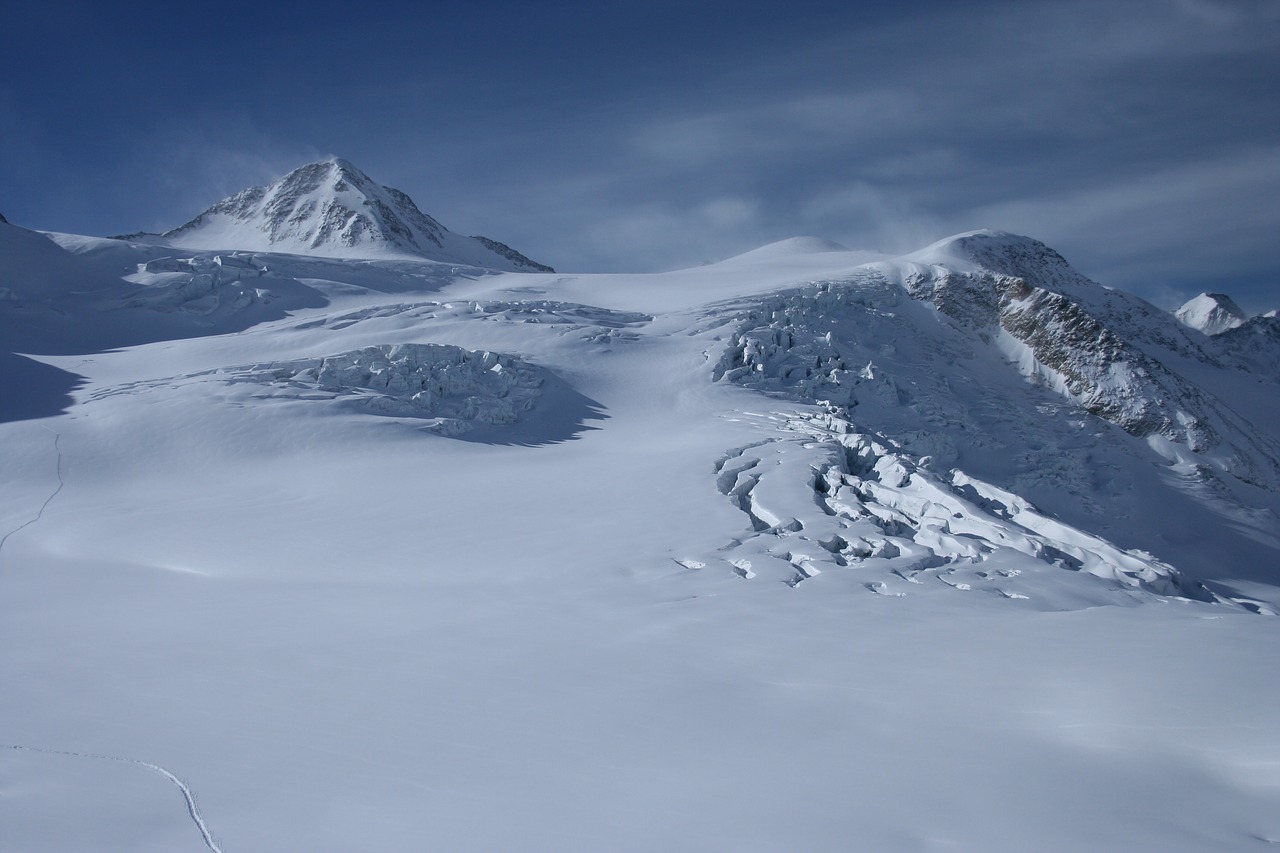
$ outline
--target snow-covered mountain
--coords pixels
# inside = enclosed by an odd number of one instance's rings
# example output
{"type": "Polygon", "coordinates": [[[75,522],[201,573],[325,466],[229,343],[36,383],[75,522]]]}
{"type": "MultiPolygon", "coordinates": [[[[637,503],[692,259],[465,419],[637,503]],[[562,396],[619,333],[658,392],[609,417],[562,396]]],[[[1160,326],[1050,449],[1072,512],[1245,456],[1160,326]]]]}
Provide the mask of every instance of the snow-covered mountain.
{"type": "Polygon", "coordinates": [[[654,275],[562,275],[513,269],[505,246],[456,236],[339,160],[235,196],[168,236],[102,239],[0,226],[0,681],[0,842],[22,850],[672,849],[1249,850],[1280,835],[1280,682],[1269,677],[1280,650],[1280,320],[1268,314],[1211,335],[1135,297],[1092,282],[1038,240],[990,230],[957,235],[900,258],[855,251],[813,237],[788,240],[706,267],[654,275]]]}
{"type": "Polygon", "coordinates": [[[404,191],[379,185],[348,161],[334,158],[301,166],[267,187],[248,188],[215,204],[189,222],[162,235],[173,247],[281,252],[343,258],[414,257],[501,270],[553,272],[551,268],[535,262],[495,239],[457,235],[423,212],[404,191]]]}
{"type": "Polygon", "coordinates": [[[1178,308],[1174,315],[1184,324],[1208,335],[1215,335],[1243,324],[1249,319],[1230,297],[1220,293],[1201,293],[1178,308]]]}

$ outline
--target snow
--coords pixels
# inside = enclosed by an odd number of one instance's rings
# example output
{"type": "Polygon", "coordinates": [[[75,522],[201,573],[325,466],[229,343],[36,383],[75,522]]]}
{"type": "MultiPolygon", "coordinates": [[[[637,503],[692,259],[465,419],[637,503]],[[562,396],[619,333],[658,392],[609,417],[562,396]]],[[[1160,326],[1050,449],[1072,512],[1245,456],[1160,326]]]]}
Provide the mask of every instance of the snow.
{"type": "Polygon", "coordinates": [[[268,387],[267,393],[254,396],[304,400],[338,400],[355,403],[364,411],[386,415],[430,419],[432,429],[456,436],[470,431],[475,424],[507,425],[516,423],[535,404],[544,380],[537,370],[515,357],[436,344],[398,344],[372,347],[324,357],[263,364],[215,371],[232,383],[245,382],[268,387]]]}
{"type": "Polygon", "coordinates": [[[836,242],[813,236],[789,238],[765,245],[730,258],[727,262],[749,262],[828,252],[850,252],[850,249],[836,242]]]}
{"type": "Polygon", "coordinates": [[[380,186],[347,160],[334,157],[298,168],[266,188],[254,187],[223,200],[191,221],[162,235],[164,244],[182,248],[211,249],[230,248],[348,258],[410,257],[507,270],[554,271],[530,260],[504,244],[482,237],[467,237],[453,233],[425,213],[401,190],[380,186]]]}
{"type": "MultiPolygon", "coordinates": [[[[1248,850],[1280,838],[1280,682],[1271,676],[1280,653],[1280,493],[1264,475],[1276,458],[1275,377],[1236,359],[1219,336],[1197,343],[1172,316],[1086,281],[1034,240],[979,231],[898,260],[801,241],[697,269],[645,276],[494,272],[427,259],[311,257],[230,244],[207,248],[40,235],[2,223],[0,326],[11,344],[0,428],[0,845],[25,850],[935,850],[1248,850]],[[1044,353],[1065,346],[1067,369],[1088,363],[1060,339],[1017,337],[1000,320],[1054,295],[1107,330],[1145,371],[1078,374],[1170,421],[1147,437],[1089,410],[1044,353]],[[1192,446],[1190,420],[1210,425],[1217,443],[1192,446]],[[1014,278],[1027,283],[1027,297],[999,304],[1014,278]]],[[[1256,359],[1275,343],[1262,328],[1248,333],[1256,359]]]]}
{"type": "Polygon", "coordinates": [[[1214,293],[1201,293],[1177,309],[1175,316],[1185,325],[1209,335],[1216,335],[1244,324],[1248,318],[1240,308],[1227,295],[1214,293]]]}

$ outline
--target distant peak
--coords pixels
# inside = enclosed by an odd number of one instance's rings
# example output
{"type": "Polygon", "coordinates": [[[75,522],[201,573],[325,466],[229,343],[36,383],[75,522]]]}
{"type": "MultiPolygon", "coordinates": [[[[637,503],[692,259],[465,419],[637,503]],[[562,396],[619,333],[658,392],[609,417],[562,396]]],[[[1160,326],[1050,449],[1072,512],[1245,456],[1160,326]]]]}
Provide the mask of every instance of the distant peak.
{"type": "Polygon", "coordinates": [[[356,258],[395,256],[412,257],[502,270],[543,272],[551,270],[501,243],[456,235],[421,210],[405,192],[379,184],[347,159],[331,156],[323,160],[302,165],[266,187],[252,187],[220,201],[189,222],[162,235],[173,245],[186,248],[235,249],[356,258]]]}
{"type": "Polygon", "coordinates": [[[1215,335],[1243,324],[1247,321],[1246,315],[1230,297],[1224,294],[1204,292],[1190,300],[1174,312],[1177,319],[1185,325],[1198,330],[1208,335],[1215,335]]]}

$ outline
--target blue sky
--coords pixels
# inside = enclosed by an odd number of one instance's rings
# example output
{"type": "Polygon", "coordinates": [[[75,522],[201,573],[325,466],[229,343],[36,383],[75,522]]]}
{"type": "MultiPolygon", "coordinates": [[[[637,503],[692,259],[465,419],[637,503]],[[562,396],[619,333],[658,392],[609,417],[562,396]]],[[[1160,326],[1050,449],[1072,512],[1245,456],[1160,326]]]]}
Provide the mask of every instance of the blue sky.
{"type": "Polygon", "coordinates": [[[725,257],[779,238],[814,233],[859,248],[908,251],[958,231],[989,227],[1029,234],[1054,246],[1087,275],[1170,306],[1202,290],[1224,290],[1253,312],[1280,307],[1280,6],[1273,0],[1165,0],[930,3],[576,2],[307,3],[52,3],[7,9],[0,35],[0,213],[27,227],[100,235],[175,227],[225,195],[331,153],[346,157],[383,184],[399,187],[455,232],[488,234],[564,271],[657,271],[725,257]]]}

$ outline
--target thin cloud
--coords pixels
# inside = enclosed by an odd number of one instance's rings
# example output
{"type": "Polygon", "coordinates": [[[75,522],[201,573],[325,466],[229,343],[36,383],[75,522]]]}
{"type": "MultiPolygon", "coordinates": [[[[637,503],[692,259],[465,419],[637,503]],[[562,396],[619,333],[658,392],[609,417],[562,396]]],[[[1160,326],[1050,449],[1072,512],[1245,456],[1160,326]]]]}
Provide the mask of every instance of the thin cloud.
{"type": "Polygon", "coordinates": [[[165,230],[181,224],[219,200],[246,188],[270,183],[303,163],[320,159],[325,155],[310,146],[287,146],[242,118],[238,120],[213,122],[200,119],[171,123],[157,131],[141,154],[135,168],[147,170],[150,179],[164,188],[168,203],[163,211],[154,212],[147,230],[165,230]]]}
{"type": "MultiPolygon", "coordinates": [[[[1280,214],[1264,196],[1274,185],[1274,163],[1263,155],[1280,141],[1280,4],[1239,0],[1024,0],[969,3],[922,3],[905,12],[863,6],[796,8],[784,17],[724,16],[710,6],[628,6],[625,44],[616,43],[620,25],[564,9],[512,12],[517,27],[486,29],[482,46],[458,40],[487,17],[481,3],[456,16],[432,15],[433,50],[412,52],[414,11],[394,26],[371,20],[355,26],[315,19],[306,45],[337,45],[362,58],[359,75],[340,65],[318,68],[301,92],[292,81],[301,44],[294,39],[275,51],[252,51],[240,73],[219,67],[197,49],[149,53],[144,39],[127,66],[163,74],[167,92],[182,92],[181,106],[151,122],[132,96],[113,103],[104,79],[73,107],[84,138],[46,132],[39,145],[10,144],[37,172],[0,166],[0,192],[41,225],[102,233],[171,227],[231,192],[270,180],[329,149],[352,160],[379,181],[401,188],[453,230],[494,236],[559,269],[648,271],[733,254],[785,236],[812,234],[867,248],[906,249],[974,226],[1021,230],[1054,244],[1108,283],[1140,282],[1143,264],[1188,284],[1197,276],[1261,276],[1276,263],[1255,235],[1280,232],[1280,214]],[[1198,212],[1221,210],[1207,225],[1198,212]],[[73,212],[74,197],[93,198],[73,212]]],[[[74,98],[40,92],[35,79],[31,97],[12,98],[0,116],[25,137],[66,121],[74,98]]],[[[269,28],[254,43],[271,43],[269,28]]]]}
{"type": "Polygon", "coordinates": [[[1070,254],[1097,279],[1162,300],[1184,299],[1204,289],[1213,289],[1215,280],[1264,271],[1275,246],[1276,223],[1280,223],[1280,148],[1276,147],[1230,154],[1217,159],[1138,174],[1112,184],[1068,194],[1016,200],[974,210],[974,217],[1009,228],[1031,232],[1070,254]]]}

